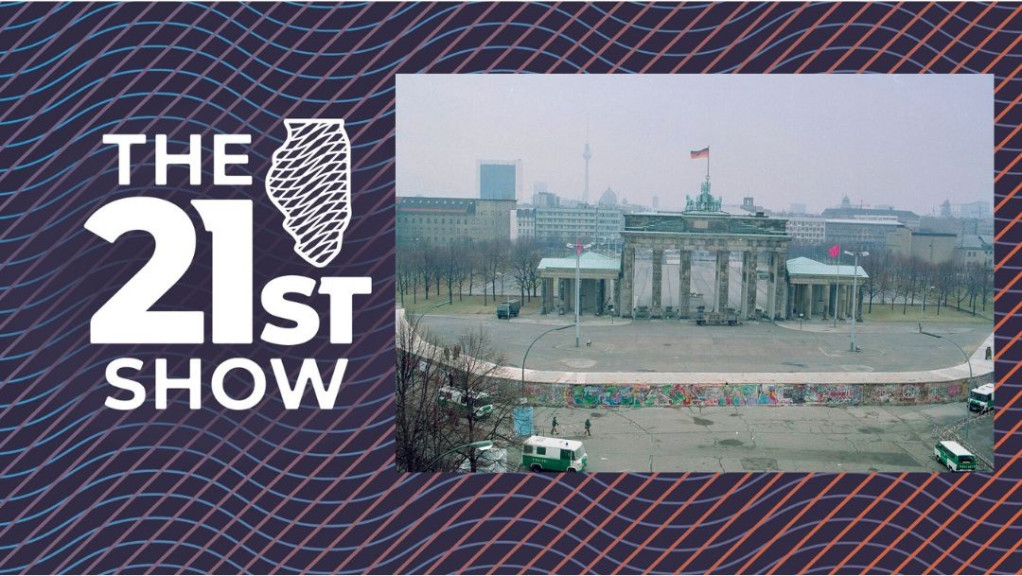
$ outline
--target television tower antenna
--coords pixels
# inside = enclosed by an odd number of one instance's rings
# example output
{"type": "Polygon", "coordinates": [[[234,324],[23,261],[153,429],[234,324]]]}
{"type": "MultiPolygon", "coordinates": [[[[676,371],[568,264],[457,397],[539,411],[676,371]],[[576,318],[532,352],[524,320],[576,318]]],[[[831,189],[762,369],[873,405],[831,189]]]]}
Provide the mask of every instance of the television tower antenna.
{"type": "Polygon", "coordinates": [[[582,155],[585,161],[585,181],[582,199],[583,204],[588,204],[589,186],[589,162],[592,156],[589,144],[589,121],[587,116],[586,135],[586,140],[583,155],[582,155]]]}

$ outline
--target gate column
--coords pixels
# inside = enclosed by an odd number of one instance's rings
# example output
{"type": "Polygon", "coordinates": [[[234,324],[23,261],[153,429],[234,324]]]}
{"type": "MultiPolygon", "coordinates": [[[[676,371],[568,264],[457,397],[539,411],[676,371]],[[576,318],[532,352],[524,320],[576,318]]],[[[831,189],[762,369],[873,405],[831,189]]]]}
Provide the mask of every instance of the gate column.
{"type": "Polygon", "coordinates": [[[680,247],[679,268],[679,281],[678,318],[687,318],[690,314],[690,307],[689,300],[691,292],[691,251],[680,247]]]}
{"type": "Polygon", "coordinates": [[[619,316],[631,318],[633,315],[633,300],[634,266],[635,250],[634,246],[626,244],[622,253],[622,277],[620,283],[620,301],[618,304],[619,316]]]}

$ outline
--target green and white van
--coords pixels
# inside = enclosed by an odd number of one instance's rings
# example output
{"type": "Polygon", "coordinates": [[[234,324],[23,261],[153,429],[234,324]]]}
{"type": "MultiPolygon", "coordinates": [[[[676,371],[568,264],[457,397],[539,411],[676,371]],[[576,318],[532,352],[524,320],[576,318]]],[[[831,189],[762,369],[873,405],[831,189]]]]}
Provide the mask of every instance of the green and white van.
{"type": "Polygon", "coordinates": [[[968,400],[968,406],[971,411],[978,411],[982,413],[994,409],[994,386],[991,382],[971,390],[968,400]]]}
{"type": "Polygon", "coordinates": [[[936,443],[934,450],[934,455],[937,462],[945,466],[951,471],[968,471],[975,470],[976,463],[975,456],[959,444],[958,442],[941,440],[936,443]]]}
{"type": "Polygon", "coordinates": [[[469,396],[465,394],[460,390],[449,386],[444,386],[440,388],[439,399],[441,406],[452,409],[457,410],[462,416],[466,416],[470,413],[474,414],[475,418],[479,419],[488,417],[494,410],[490,396],[486,391],[478,391],[469,396]]]}
{"type": "Polygon", "coordinates": [[[587,454],[581,441],[570,440],[538,436],[531,436],[524,442],[522,450],[522,465],[535,472],[546,470],[565,472],[579,472],[584,471],[587,463],[587,454]]]}

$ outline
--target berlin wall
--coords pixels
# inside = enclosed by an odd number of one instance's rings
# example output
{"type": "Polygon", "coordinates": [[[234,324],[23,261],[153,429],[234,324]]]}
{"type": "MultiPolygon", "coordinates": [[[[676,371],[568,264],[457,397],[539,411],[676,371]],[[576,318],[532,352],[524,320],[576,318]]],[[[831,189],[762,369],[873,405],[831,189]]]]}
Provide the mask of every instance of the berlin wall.
{"type": "Polygon", "coordinates": [[[855,405],[920,404],[965,401],[971,387],[976,386],[965,380],[928,383],[872,384],[638,384],[607,385],[538,383],[525,385],[525,396],[533,405],[599,408],[673,406],[718,406],[855,405]]]}

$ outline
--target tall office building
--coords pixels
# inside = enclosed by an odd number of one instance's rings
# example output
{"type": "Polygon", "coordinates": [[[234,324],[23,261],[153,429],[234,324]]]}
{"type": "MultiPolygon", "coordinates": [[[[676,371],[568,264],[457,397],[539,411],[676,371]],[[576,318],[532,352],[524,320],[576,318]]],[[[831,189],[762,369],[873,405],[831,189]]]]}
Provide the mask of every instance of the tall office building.
{"type": "Polygon", "coordinates": [[[521,180],[521,161],[479,161],[477,165],[477,180],[480,199],[493,200],[516,200],[519,195],[518,190],[521,180]]]}

